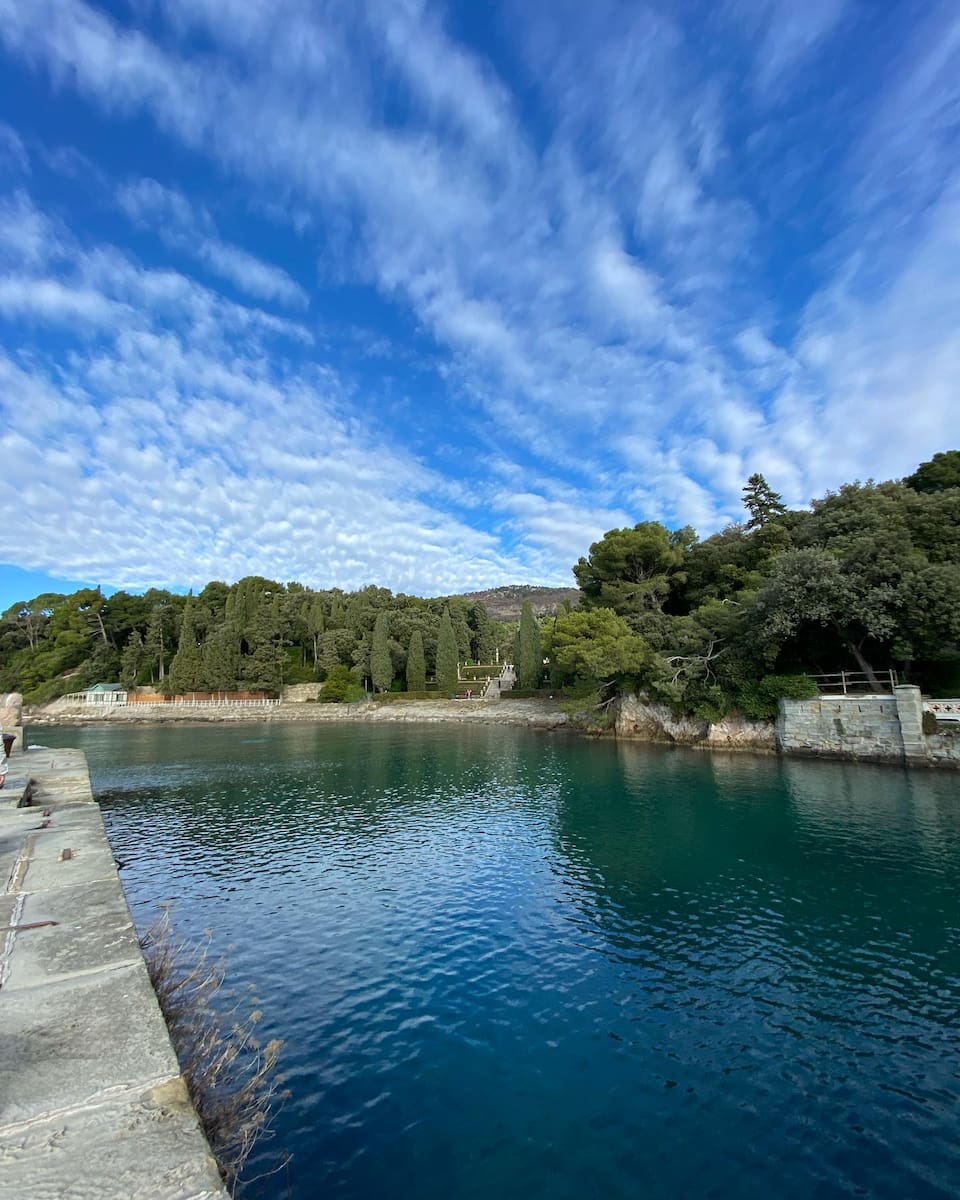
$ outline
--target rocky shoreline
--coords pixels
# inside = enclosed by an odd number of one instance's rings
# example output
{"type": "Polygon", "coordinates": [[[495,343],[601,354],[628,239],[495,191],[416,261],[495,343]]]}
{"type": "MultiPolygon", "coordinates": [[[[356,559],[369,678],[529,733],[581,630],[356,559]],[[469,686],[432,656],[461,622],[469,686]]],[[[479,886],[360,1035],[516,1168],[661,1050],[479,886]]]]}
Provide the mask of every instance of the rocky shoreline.
{"type": "Polygon", "coordinates": [[[32,727],[48,725],[83,725],[99,723],[160,724],[172,722],[292,722],[321,723],[330,721],[419,722],[512,725],[551,729],[569,725],[569,719],[556,702],[533,700],[504,700],[495,701],[403,701],[391,703],[364,701],[352,704],[284,703],[267,707],[198,707],[174,705],[144,709],[137,705],[117,706],[63,706],[56,703],[42,707],[24,708],[24,723],[32,727]]]}
{"type": "Polygon", "coordinates": [[[676,717],[666,705],[650,703],[629,694],[622,698],[614,725],[606,730],[590,723],[589,716],[570,717],[557,701],[535,699],[394,701],[389,703],[366,701],[349,704],[285,702],[267,707],[198,707],[175,705],[145,709],[137,705],[109,707],[54,704],[24,710],[24,722],[35,728],[47,725],[83,725],[101,723],[156,724],[179,722],[251,723],[352,721],[385,723],[446,723],[519,726],[545,730],[565,729],[594,736],[614,736],[631,740],[704,749],[776,752],[774,722],[755,722],[733,717],[713,724],[696,718],[676,717]]]}

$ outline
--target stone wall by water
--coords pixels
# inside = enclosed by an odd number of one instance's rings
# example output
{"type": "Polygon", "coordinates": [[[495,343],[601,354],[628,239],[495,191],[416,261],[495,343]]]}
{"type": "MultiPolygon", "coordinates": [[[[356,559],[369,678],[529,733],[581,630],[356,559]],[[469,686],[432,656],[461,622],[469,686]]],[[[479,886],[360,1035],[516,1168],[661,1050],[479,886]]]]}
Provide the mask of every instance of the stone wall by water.
{"type": "Polygon", "coordinates": [[[922,725],[923,715],[922,697],[918,687],[903,684],[890,695],[823,696],[810,700],[782,700],[776,728],[777,745],[783,753],[888,762],[907,765],[960,766],[960,737],[948,731],[925,736],[922,725]]]}

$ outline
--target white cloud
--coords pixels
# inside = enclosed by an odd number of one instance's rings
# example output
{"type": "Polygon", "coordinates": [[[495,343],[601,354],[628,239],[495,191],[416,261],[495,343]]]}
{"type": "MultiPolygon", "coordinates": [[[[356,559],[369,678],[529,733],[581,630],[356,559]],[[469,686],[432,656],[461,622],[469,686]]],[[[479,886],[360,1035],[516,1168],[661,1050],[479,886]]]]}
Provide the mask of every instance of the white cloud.
{"type": "MultiPolygon", "coordinates": [[[[848,202],[797,215],[774,193],[789,188],[741,133],[763,107],[764,140],[793,162],[792,123],[776,121],[856,15],[838,0],[720,5],[708,26],[749,51],[754,83],[742,94],[677,19],[637,6],[556,4],[517,10],[510,36],[537,110],[534,121],[487,60],[456,41],[435,8],[409,0],[317,9],[305,0],[278,7],[263,0],[176,0],[151,7],[155,40],[79,0],[0,1],[0,43],[112,119],[142,118],[239,188],[248,210],[285,214],[332,283],[374,289],[431,348],[427,405],[419,405],[420,379],[409,376],[393,411],[408,412],[409,453],[374,433],[377,396],[356,395],[325,359],[338,334],[231,301],[177,269],[149,270],[114,247],[72,244],[58,223],[13,199],[0,210],[0,245],[18,251],[0,291],[0,309],[12,317],[82,321],[111,340],[74,351],[65,380],[41,357],[28,374],[38,396],[70,387],[87,419],[102,413],[110,428],[79,442],[155,480],[162,461],[176,463],[174,496],[212,497],[208,532],[183,544],[207,563],[236,561],[236,536],[276,575],[250,513],[265,505],[277,530],[288,530],[270,486],[311,513],[276,541],[335,570],[411,580],[423,545],[422,579],[542,572],[558,579],[602,523],[654,517],[710,530],[739,515],[742,480],[759,469],[794,503],[854,475],[902,474],[953,437],[944,383],[956,373],[956,206],[948,185],[957,110],[956,19],[943,9],[923,21],[884,102],[862,120],[864,143],[845,165],[848,202]],[[456,449],[466,445],[498,459],[497,476],[517,495],[501,494],[481,472],[458,479],[456,449]],[[788,232],[802,251],[777,257],[776,202],[797,222],[788,232]],[[122,432],[125,421],[146,432],[140,445],[122,432]],[[377,520],[386,532],[375,551],[368,527],[377,520]],[[470,528],[492,513],[495,536],[470,528]]],[[[303,308],[307,293],[290,274],[220,236],[227,219],[178,187],[142,179],[121,190],[119,204],[174,252],[258,300],[303,308]]]]}
{"type": "Polygon", "coordinates": [[[167,245],[183,251],[206,266],[216,275],[256,298],[301,307],[308,305],[308,294],[285,271],[256,257],[240,247],[223,241],[217,236],[216,227],[209,213],[203,208],[195,208],[183,194],[152,179],[141,179],[119,188],[116,199],[119,207],[137,224],[154,230],[167,245]]]}

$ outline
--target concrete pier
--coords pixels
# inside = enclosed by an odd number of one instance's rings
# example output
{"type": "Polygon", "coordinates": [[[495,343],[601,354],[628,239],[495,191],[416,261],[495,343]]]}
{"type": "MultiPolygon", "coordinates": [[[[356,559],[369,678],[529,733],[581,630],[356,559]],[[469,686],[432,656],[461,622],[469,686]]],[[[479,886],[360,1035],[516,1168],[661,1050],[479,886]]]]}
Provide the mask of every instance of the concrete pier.
{"type": "Polygon", "coordinates": [[[81,751],[35,750],[13,754],[5,787],[0,792],[0,913],[0,1197],[21,1200],[221,1200],[227,1195],[190,1101],[148,974],[81,751]]]}

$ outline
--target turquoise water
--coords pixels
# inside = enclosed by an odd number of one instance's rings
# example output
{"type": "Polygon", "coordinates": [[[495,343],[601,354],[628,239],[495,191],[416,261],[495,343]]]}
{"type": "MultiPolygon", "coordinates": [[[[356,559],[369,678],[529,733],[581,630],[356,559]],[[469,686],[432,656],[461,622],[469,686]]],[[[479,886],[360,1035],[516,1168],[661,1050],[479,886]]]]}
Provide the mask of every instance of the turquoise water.
{"type": "Polygon", "coordinates": [[[190,934],[210,927],[217,947],[229,947],[233,982],[258,989],[268,1034],[283,1037],[290,1099],[278,1118],[278,1136],[250,1166],[264,1171],[281,1145],[295,1156],[287,1172],[245,1187],[244,1197],[579,1199],[585,1197],[954,1197],[960,1194],[960,777],[885,768],[704,754],[496,728],[324,725],[40,729],[33,740],[85,749],[135,918],[146,927],[160,902],[174,900],[177,927],[190,934]]]}

